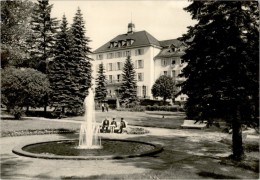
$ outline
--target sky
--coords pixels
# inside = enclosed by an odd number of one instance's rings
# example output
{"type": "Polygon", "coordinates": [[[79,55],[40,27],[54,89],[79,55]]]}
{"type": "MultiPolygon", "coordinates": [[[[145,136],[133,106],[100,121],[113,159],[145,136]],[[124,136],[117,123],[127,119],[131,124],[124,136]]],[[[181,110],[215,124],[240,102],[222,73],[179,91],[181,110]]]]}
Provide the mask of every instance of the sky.
{"type": "Polygon", "coordinates": [[[194,25],[197,21],[192,20],[189,13],[182,9],[191,3],[186,0],[129,0],[131,1],[123,0],[95,0],[50,0],[49,3],[53,4],[52,13],[52,17],[57,17],[60,21],[64,13],[70,25],[73,21],[73,18],[78,8],[80,8],[85,24],[86,32],[86,36],[90,38],[91,41],[89,45],[93,51],[120,34],[127,33],[127,25],[132,21],[135,25],[135,31],[140,31],[145,30],[157,39],[160,40],[174,39],[180,37],[187,32],[187,26],[194,25]]]}

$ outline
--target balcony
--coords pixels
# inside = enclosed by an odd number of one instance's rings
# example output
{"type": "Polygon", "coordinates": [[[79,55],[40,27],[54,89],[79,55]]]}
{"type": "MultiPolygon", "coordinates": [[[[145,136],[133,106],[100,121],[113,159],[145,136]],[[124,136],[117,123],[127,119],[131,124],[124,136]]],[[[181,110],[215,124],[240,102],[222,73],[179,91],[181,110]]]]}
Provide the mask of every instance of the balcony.
{"type": "Polygon", "coordinates": [[[107,80],[107,85],[118,85],[122,84],[122,80],[107,80]]]}

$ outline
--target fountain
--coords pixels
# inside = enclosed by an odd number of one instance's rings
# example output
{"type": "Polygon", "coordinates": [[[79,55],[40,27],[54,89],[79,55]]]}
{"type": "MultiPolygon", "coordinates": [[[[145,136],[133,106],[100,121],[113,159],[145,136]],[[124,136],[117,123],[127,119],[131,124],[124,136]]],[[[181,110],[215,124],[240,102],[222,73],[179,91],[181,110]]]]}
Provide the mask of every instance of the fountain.
{"type": "Polygon", "coordinates": [[[25,144],[19,145],[13,148],[12,152],[16,154],[28,157],[37,158],[49,159],[88,160],[95,160],[116,159],[120,159],[137,157],[148,156],[159,153],[163,150],[162,146],[140,141],[121,139],[102,139],[102,147],[101,144],[101,139],[99,135],[99,129],[96,124],[94,104],[94,95],[92,89],[89,88],[88,92],[89,92],[88,96],[84,100],[85,109],[85,113],[84,118],[85,122],[81,124],[80,130],[79,139],[67,139],[51,141],[39,142],[34,143],[30,144],[25,144]]]}
{"type": "Polygon", "coordinates": [[[91,88],[89,88],[88,92],[88,96],[84,99],[85,113],[84,118],[85,122],[81,124],[79,139],[79,147],[77,148],[84,149],[94,149],[101,148],[101,138],[98,137],[99,133],[99,128],[96,124],[95,115],[94,96],[94,94],[91,88]]]}

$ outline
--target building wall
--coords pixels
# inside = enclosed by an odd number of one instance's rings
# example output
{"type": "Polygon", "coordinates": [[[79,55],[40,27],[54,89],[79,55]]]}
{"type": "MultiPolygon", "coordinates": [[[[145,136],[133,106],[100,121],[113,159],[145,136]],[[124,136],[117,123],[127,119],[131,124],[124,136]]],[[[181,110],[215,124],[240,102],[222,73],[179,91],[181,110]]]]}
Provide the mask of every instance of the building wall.
{"type": "MultiPolygon", "coordinates": [[[[176,56],[174,57],[161,58],[157,58],[154,60],[155,76],[155,81],[162,75],[167,75],[171,77],[172,77],[176,84],[184,81],[186,79],[182,77],[178,77],[178,76],[181,72],[183,68],[187,66],[187,63],[183,63],[180,56],[176,56]]],[[[175,98],[175,101],[183,102],[187,100],[187,95],[183,94],[182,94],[175,98]]],[[[180,91],[181,90],[179,86],[178,91],[180,91]]]]}
{"type": "Polygon", "coordinates": [[[148,98],[152,99],[151,88],[154,82],[154,62],[153,58],[158,54],[160,50],[158,47],[149,46],[147,47],[138,47],[116,51],[117,50],[101,53],[91,55],[94,60],[92,63],[93,65],[93,76],[96,80],[99,63],[100,65],[102,61],[105,69],[105,74],[107,78],[108,82],[108,87],[107,85],[108,93],[109,97],[114,97],[118,94],[116,92],[120,85],[121,79],[117,80],[119,75],[122,79],[122,70],[127,57],[126,51],[130,51],[131,55],[131,59],[134,64],[136,73],[137,87],[137,95],[142,98],[148,98]],[[122,53],[120,58],[117,53],[122,53]],[[104,55],[102,59],[100,59],[100,55],[104,55]],[[118,68],[119,62],[121,67],[122,68],[118,68]],[[142,54],[138,54],[137,51],[141,53],[142,54]],[[112,57],[111,55],[112,52],[112,57]]]}

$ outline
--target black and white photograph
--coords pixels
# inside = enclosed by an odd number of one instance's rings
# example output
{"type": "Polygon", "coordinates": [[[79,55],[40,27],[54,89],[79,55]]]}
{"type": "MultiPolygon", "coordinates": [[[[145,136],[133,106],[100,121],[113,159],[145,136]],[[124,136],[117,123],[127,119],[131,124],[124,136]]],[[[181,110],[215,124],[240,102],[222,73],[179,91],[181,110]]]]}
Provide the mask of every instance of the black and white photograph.
{"type": "Polygon", "coordinates": [[[255,0],[201,0],[14,0],[1,0],[1,64],[0,163],[1,170],[0,179],[7,180],[21,179],[25,180],[88,179],[94,180],[105,179],[157,179],[259,179],[259,144],[260,138],[259,129],[259,2],[255,0]]]}

